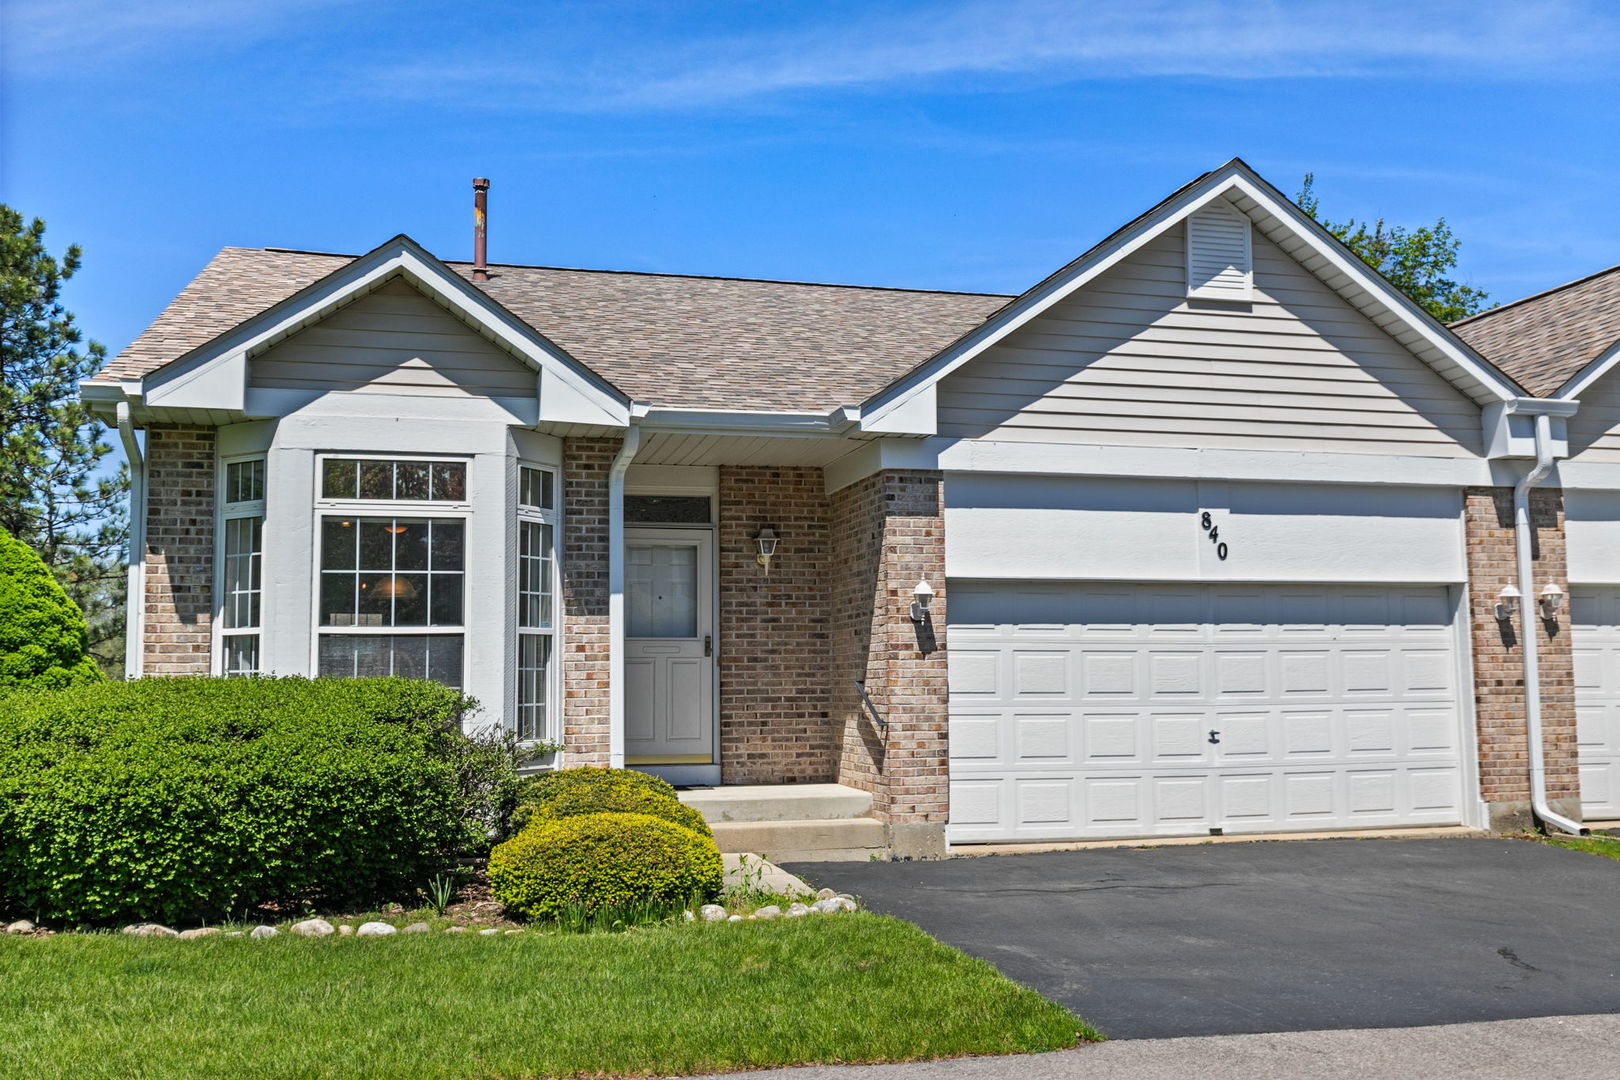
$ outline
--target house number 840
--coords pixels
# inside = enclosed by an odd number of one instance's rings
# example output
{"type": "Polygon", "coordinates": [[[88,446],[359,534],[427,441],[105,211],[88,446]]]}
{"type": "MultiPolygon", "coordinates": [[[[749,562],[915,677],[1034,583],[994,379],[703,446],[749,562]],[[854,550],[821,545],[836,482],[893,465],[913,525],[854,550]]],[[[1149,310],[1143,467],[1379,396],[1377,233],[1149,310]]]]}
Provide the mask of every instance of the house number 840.
{"type": "Polygon", "coordinates": [[[1206,511],[1201,514],[1201,525],[1208,538],[1215,546],[1218,559],[1225,561],[1228,556],[1228,548],[1226,543],[1220,540],[1218,526],[1213,522],[1210,512],[1206,511]]]}

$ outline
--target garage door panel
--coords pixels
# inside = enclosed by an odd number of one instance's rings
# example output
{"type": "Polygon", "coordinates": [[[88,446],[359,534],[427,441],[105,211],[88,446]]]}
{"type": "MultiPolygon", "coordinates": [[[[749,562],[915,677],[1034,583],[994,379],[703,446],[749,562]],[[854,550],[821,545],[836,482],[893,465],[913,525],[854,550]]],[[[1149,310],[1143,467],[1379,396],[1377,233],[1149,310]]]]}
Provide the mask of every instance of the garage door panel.
{"type": "Polygon", "coordinates": [[[1620,586],[1574,586],[1570,595],[1570,625],[1574,672],[1579,770],[1583,814],[1590,820],[1620,819],[1620,586]]]}
{"type": "Polygon", "coordinates": [[[1183,834],[1215,827],[1235,831],[1455,822],[1461,820],[1461,751],[1452,632],[1446,624],[1410,626],[1378,619],[1449,617],[1452,607],[1445,588],[1210,587],[1051,585],[1001,598],[992,586],[952,583],[952,615],[964,608],[983,623],[951,625],[952,839],[958,842],[1183,834]],[[1000,609],[1041,614],[1038,626],[995,619],[1000,609]],[[1119,620],[1126,611],[1166,620],[1153,626],[1119,620]],[[1108,613],[1107,624],[1083,621],[1095,610],[1108,613]],[[991,787],[999,818],[985,819],[991,787]],[[956,811],[957,792],[970,803],[963,815],[956,811]]]}

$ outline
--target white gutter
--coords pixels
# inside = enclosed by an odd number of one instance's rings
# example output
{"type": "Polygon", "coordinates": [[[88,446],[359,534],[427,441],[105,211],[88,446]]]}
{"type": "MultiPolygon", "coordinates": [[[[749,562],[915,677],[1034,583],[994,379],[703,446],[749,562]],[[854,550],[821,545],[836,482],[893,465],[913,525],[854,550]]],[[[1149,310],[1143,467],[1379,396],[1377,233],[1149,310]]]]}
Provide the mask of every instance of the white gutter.
{"type": "Polygon", "coordinates": [[[1536,629],[1538,598],[1533,586],[1532,545],[1529,506],[1530,490],[1551,471],[1554,461],[1550,445],[1550,416],[1542,413],[1535,416],[1535,465],[1514,487],[1514,502],[1518,587],[1521,593],[1522,660],[1533,813],[1543,822],[1577,836],[1588,835],[1588,829],[1549,808],[1546,792],[1545,762],[1536,629]]]}
{"type": "Polygon", "coordinates": [[[639,447],[641,434],[639,424],[632,421],[627,428],[622,445],[610,468],[609,481],[608,533],[609,645],[609,766],[623,769],[625,756],[625,620],[624,605],[625,543],[624,491],[626,473],[639,447]]]}
{"type": "Polygon", "coordinates": [[[125,678],[138,678],[142,673],[144,610],[144,538],[146,518],[146,471],[144,457],[134,430],[129,403],[121,400],[116,406],[116,423],[130,467],[130,503],[126,559],[127,569],[125,678]]]}

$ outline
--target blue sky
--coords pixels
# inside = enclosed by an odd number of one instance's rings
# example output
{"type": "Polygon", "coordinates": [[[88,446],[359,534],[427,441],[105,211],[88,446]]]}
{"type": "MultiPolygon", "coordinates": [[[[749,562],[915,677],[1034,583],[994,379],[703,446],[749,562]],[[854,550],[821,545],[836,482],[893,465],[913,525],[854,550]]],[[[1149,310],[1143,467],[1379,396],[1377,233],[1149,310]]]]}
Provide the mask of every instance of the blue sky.
{"type": "Polygon", "coordinates": [[[9,0],[0,7],[0,199],[48,221],[51,244],[82,243],[87,264],[66,295],[88,333],[115,350],[129,341],[222,245],[360,252],[403,230],[448,259],[470,255],[470,177],[491,176],[491,259],[510,262],[1014,292],[1033,283],[1196,174],[1239,155],[1291,195],[1311,169],[1326,213],[1418,224],[1446,215],[1463,241],[1463,277],[1505,301],[1620,262],[1620,4],[1603,1],[1210,2],[969,0],[930,3],[744,2],[439,3],[371,0],[9,0]]]}

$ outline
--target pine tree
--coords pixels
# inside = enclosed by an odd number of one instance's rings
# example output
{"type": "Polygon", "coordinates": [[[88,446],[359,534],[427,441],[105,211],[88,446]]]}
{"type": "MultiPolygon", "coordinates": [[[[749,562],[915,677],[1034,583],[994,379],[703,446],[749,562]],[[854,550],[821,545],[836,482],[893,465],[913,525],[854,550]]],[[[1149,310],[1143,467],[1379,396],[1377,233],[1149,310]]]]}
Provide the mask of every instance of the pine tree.
{"type": "Polygon", "coordinates": [[[1370,223],[1353,219],[1337,224],[1321,218],[1313,184],[1314,174],[1306,173],[1295,201],[1299,207],[1437,320],[1446,324],[1483,311],[1488,297],[1485,292],[1452,280],[1448,275],[1457,266],[1460,243],[1443,217],[1435,225],[1411,229],[1401,226],[1387,226],[1382,218],[1370,223]]]}
{"type": "Polygon", "coordinates": [[[84,337],[60,302],[61,286],[81,267],[81,248],[69,245],[60,261],[45,250],[45,223],[37,217],[28,223],[15,209],[0,203],[0,526],[37,552],[69,596],[88,616],[91,651],[107,668],[121,665],[125,582],[122,556],[127,538],[128,467],[107,468],[111,446],[104,440],[105,428],[78,399],[78,382],[94,374],[106,360],[105,348],[92,341],[80,348],[84,337]]]}

